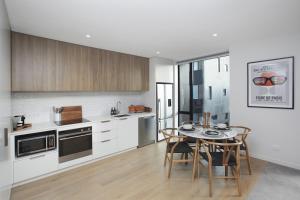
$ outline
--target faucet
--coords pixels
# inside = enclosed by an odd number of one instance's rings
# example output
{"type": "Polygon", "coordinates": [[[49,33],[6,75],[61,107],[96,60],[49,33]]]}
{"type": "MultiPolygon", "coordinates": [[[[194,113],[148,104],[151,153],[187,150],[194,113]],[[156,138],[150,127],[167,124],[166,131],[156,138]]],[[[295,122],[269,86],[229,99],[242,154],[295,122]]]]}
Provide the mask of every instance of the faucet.
{"type": "Polygon", "coordinates": [[[121,101],[117,101],[117,107],[116,105],[117,109],[116,107],[117,111],[117,115],[118,114],[120,113],[120,109],[121,101]]]}

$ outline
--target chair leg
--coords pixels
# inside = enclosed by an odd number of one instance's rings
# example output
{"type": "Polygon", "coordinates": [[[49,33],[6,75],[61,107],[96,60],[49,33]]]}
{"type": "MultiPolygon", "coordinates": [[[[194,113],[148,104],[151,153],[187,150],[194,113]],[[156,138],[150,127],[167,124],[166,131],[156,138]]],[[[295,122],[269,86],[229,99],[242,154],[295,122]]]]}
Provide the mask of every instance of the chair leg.
{"type": "Polygon", "coordinates": [[[173,153],[171,153],[171,156],[169,162],[169,168],[168,173],[168,177],[169,179],[171,175],[171,171],[173,163],[173,153]]]}
{"type": "Polygon", "coordinates": [[[250,162],[250,158],[248,148],[246,150],[246,156],[248,168],[249,174],[250,176],[252,173],[250,162]]]}
{"type": "MultiPolygon", "coordinates": [[[[188,160],[188,153],[185,153],[185,160],[188,160]]],[[[185,162],[185,165],[189,164],[187,163],[189,162],[185,162]]]]}
{"type": "Polygon", "coordinates": [[[181,160],[183,160],[185,154],[183,153],[181,153],[181,160]]]}
{"type": "Polygon", "coordinates": [[[209,178],[208,182],[209,180],[209,196],[212,197],[212,167],[210,162],[208,168],[208,174],[209,178]]]}
{"type": "Polygon", "coordinates": [[[168,154],[166,150],[164,161],[164,166],[166,166],[167,158],[168,160],[168,154]]]}
{"type": "Polygon", "coordinates": [[[236,175],[237,185],[238,191],[238,195],[241,196],[241,192],[240,181],[240,166],[237,166],[236,171],[236,175]]]}
{"type": "MultiPolygon", "coordinates": [[[[225,176],[228,176],[228,166],[225,166],[225,176]]],[[[227,180],[227,179],[226,178],[226,180],[227,180]]]]}

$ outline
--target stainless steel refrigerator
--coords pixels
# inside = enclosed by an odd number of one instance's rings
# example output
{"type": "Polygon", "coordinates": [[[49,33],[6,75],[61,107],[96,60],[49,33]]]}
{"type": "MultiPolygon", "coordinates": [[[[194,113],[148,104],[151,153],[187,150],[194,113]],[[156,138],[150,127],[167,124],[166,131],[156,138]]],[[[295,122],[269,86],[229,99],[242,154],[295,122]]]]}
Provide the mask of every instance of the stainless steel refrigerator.
{"type": "MultiPolygon", "coordinates": [[[[167,128],[172,128],[174,125],[174,114],[173,87],[173,83],[157,83],[156,85],[157,99],[157,104],[156,102],[157,108],[157,126],[158,130],[161,130],[167,128]]],[[[161,141],[163,138],[164,140],[163,135],[158,132],[157,137],[157,141],[161,141]]]]}

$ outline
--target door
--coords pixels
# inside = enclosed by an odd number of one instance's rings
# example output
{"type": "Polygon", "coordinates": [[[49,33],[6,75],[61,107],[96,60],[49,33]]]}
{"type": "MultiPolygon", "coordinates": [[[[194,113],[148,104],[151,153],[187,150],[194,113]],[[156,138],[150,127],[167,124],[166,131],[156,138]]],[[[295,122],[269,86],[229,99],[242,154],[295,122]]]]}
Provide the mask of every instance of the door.
{"type": "MultiPolygon", "coordinates": [[[[156,86],[157,95],[156,99],[157,103],[156,102],[157,108],[157,126],[158,130],[161,130],[167,128],[173,128],[174,124],[174,111],[173,90],[173,83],[157,83],[156,86]]],[[[157,131],[157,141],[160,141],[164,139],[163,135],[161,134],[157,131]]]]}
{"type": "Polygon", "coordinates": [[[10,78],[11,76],[10,72],[11,68],[10,57],[11,59],[10,50],[10,33],[7,15],[6,16],[4,1],[2,0],[0,2],[0,65],[0,199],[5,200],[9,199],[10,190],[12,183],[12,162],[10,157],[8,132],[10,131],[10,119],[11,111],[10,107],[11,97],[11,88],[10,84],[11,82],[10,78]]]}

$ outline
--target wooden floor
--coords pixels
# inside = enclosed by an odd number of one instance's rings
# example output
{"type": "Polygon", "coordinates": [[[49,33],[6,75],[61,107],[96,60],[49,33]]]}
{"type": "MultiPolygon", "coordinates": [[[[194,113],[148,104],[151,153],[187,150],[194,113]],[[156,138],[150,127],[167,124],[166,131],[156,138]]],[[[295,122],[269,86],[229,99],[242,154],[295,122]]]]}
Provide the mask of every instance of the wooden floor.
{"type": "MultiPolygon", "coordinates": [[[[242,197],[238,197],[235,182],[231,180],[215,179],[213,182],[213,197],[209,198],[208,194],[207,173],[207,168],[201,167],[200,178],[192,182],[192,169],[191,164],[177,164],[173,169],[171,178],[167,180],[167,169],[163,165],[163,159],[165,148],[165,142],[148,146],[140,149],[134,150],[81,167],[21,186],[17,187],[12,190],[12,200],[101,200],[112,200],[116,199],[129,200],[138,200],[142,199],[149,200],[166,200],[170,199],[174,200],[195,199],[246,199],[249,193],[254,186],[263,170],[267,162],[255,159],[252,160],[253,175],[249,176],[247,170],[245,163],[242,163],[241,185],[242,191],[242,197]]],[[[217,168],[214,173],[223,173],[223,169],[217,168]]]]}

